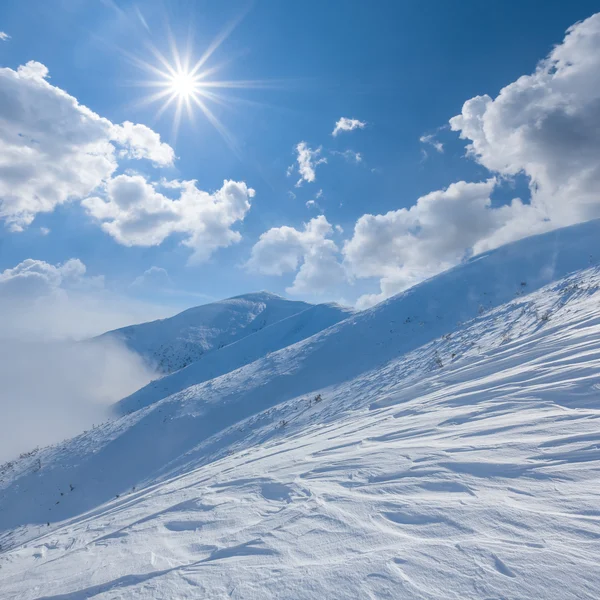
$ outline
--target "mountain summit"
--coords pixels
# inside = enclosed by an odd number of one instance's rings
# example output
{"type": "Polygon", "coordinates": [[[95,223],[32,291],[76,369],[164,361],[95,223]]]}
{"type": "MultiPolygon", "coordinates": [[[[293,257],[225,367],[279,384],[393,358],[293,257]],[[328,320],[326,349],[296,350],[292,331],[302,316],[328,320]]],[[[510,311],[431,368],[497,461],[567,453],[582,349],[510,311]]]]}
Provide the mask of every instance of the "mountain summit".
{"type": "Polygon", "coordinates": [[[109,337],[121,341],[130,349],[142,356],[149,366],[161,374],[170,373],[191,364],[209,351],[223,347],[274,323],[308,309],[313,305],[304,302],[288,300],[266,291],[242,295],[216,302],[188,309],[172,317],[122,328],[107,333],[99,337],[109,337]]]}

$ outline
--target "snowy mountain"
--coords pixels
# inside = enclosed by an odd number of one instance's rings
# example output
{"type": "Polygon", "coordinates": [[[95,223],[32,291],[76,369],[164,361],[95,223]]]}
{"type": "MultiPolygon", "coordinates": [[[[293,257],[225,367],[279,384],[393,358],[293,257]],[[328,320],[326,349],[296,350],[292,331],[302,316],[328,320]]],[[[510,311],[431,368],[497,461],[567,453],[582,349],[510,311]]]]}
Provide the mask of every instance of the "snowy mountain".
{"type": "Polygon", "coordinates": [[[124,414],[139,409],[176,392],[183,390],[192,385],[207,381],[235,370],[273,352],[296,343],[317,333],[353,314],[353,310],[332,304],[320,304],[307,309],[279,321],[228,345],[202,355],[197,361],[182,369],[149,384],[119,403],[116,408],[118,414],[124,414]]]}
{"type": "Polygon", "coordinates": [[[221,597],[248,598],[597,598],[600,587],[599,451],[600,437],[600,222],[595,221],[524,240],[476,258],[364,312],[358,313],[295,343],[297,326],[310,333],[310,311],[283,318],[167,377],[120,403],[123,416],[66,442],[23,457],[0,468],[0,588],[6,598],[28,599],[221,597]]]}
{"type": "Polygon", "coordinates": [[[211,350],[220,348],[281,320],[308,309],[312,305],[298,301],[290,301],[269,292],[259,292],[244,295],[192,308],[169,318],[127,327],[109,332],[99,337],[112,337],[124,342],[128,348],[141,355],[150,366],[160,373],[170,373],[189,365],[211,350]]]}

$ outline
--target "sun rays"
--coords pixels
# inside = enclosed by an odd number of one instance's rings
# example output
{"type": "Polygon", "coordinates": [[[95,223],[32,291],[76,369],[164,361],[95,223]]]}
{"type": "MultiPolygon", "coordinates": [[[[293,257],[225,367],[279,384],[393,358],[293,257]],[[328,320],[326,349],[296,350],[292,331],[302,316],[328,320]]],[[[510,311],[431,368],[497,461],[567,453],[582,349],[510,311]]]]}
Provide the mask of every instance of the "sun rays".
{"type": "Polygon", "coordinates": [[[166,114],[172,114],[172,142],[176,141],[183,118],[187,119],[194,125],[195,115],[199,112],[211,123],[231,148],[237,152],[237,144],[235,138],[209,106],[213,104],[229,107],[235,102],[243,100],[223,94],[222,90],[261,88],[272,87],[276,82],[253,80],[221,80],[214,78],[230,60],[217,65],[208,65],[212,56],[233,31],[242,18],[243,14],[223,30],[206,48],[198,60],[194,61],[190,35],[183,50],[179,47],[170,31],[168,35],[170,58],[166,56],[151,42],[147,46],[152,56],[151,60],[143,60],[128,53],[128,58],[137,66],[150,75],[148,79],[135,83],[139,86],[154,89],[137,102],[137,106],[157,104],[156,119],[162,118],[166,114]]]}

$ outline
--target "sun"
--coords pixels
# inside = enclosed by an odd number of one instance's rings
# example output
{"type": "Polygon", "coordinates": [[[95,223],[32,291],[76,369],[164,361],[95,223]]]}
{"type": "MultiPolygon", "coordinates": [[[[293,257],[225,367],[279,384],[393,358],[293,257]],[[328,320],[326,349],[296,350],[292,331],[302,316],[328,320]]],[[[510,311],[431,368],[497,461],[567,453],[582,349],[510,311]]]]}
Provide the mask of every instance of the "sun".
{"type": "Polygon", "coordinates": [[[237,144],[234,137],[207,104],[211,103],[227,107],[234,102],[243,101],[237,98],[222,94],[223,90],[271,87],[271,82],[243,80],[219,80],[214,77],[228,61],[219,65],[209,65],[211,57],[231,33],[241,18],[233,22],[212,41],[195,62],[193,57],[191,37],[182,52],[169,30],[167,37],[169,43],[171,59],[168,59],[151,41],[146,46],[154,57],[153,61],[144,60],[129,53],[125,55],[138,67],[151,74],[152,78],[136,84],[148,88],[155,88],[155,92],[150,93],[134,104],[139,106],[154,103],[158,104],[156,119],[160,118],[168,109],[174,110],[173,120],[172,143],[176,141],[183,114],[194,124],[194,112],[199,111],[217,130],[231,148],[237,152],[237,144]]]}
{"type": "Polygon", "coordinates": [[[179,71],[170,76],[168,81],[169,85],[169,90],[178,97],[183,99],[187,99],[199,92],[199,82],[197,77],[192,73],[183,71],[179,71]]]}

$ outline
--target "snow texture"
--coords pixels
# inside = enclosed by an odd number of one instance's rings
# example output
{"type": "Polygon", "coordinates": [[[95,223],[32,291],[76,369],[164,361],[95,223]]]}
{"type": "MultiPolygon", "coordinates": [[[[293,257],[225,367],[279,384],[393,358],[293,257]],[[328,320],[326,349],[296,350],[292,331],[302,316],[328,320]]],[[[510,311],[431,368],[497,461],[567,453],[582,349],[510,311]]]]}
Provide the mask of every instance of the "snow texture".
{"type": "Polygon", "coordinates": [[[261,330],[255,356],[241,340],[208,366],[199,362],[161,381],[168,388],[157,394],[151,387],[139,392],[139,410],[130,398],[120,405],[123,416],[61,444],[38,451],[0,467],[0,584],[2,599],[51,600],[160,598],[327,599],[368,598],[461,598],[597,599],[600,595],[600,311],[600,222],[591,222],[507,245],[440,275],[369,310],[355,314],[314,335],[273,352],[267,331],[294,342],[293,329],[272,325],[261,330]],[[222,372],[229,359],[233,370],[222,372]]]}

